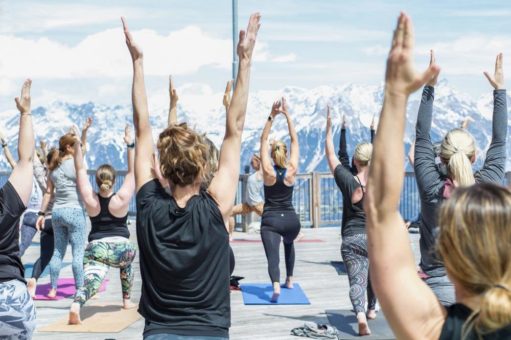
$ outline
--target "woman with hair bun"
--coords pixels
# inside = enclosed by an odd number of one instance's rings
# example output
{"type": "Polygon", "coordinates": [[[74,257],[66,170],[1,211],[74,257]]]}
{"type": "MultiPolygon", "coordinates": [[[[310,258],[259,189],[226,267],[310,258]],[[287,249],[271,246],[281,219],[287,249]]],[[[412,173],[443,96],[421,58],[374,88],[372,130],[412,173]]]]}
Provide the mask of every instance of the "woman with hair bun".
{"type": "Polygon", "coordinates": [[[299,148],[297,135],[287,109],[285,98],[273,103],[272,109],[262,133],[260,145],[260,153],[263,176],[265,200],[261,222],[261,236],[268,263],[268,271],[273,287],[272,302],[277,302],[280,295],[280,281],[279,254],[281,237],[284,244],[286,271],[286,279],[285,288],[293,289],[293,274],[295,258],[294,241],[298,235],[301,227],[300,222],[292,203],[292,198],[299,162],[299,148]],[[283,114],[287,121],[291,142],[290,154],[288,160],[287,145],[281,141],[274,141],[271,146],[271,161],[268,148],[268,139],[272,124],[275,118],[279,113],[283,114]]]}
{"type": "Polygon", "coordinates": [[[350,286],[349,296],[358,321],[359,335],[371,335],[367,320],[376,318],[376,297],[373,292],[369,276],[369,263],[367,247],[366,218],[363,206],[364,202],[366,185],[373,148],[371,143],[361,143],[356,146],[353,158],[354,170],[342,164],[336,156],[332,135],[332,125],[329,106],[327,108],[325,151],[329,167],[334,176],[335,181],[343,196],[343,214],[341,232],[342,237],[341,254],[346,267],[350,286]],[[366,294],[367,296],[367,312],[366,309],[366,294]]]}
{"type": "Polygon", "coordinates": [[[116,170],[108,164],[101,165],[96,172],[96,183],[99,189],[98,193],[94,192],[89,180],[84,164],[81,148],[75,143],[74,161],[77,175],[77,184],[87,212],[91,221],[91,228],[84,256],[84,284],[76,293],[69,314],[69,324],[80,324],[80,309],[86,301],[97,293],[107,273],[110,266],[120,269],[120,277],[122,290],[123,308],[127,309],[137,306],[130,301],[131,289],[133,284],[134,274],[132,263],[136,254],[136,247],[129,239],[130,235],[127,224],[129,205],[135,189],[134,170],[134,144],[128,124],[125,129],[124,141],[127,147],[127,157],[128,169],[123,183],[119,190],[114,193],[113,188],[116,178],[116,170]]]}
{"type": "MultiPolygon", "coordinates": [[[[413,65],[413,31],[410,18],[402,13],[399,17],[387,63],[383,108],[375,141],[365,205],[367,216],[367,228],[372,282],[386,318],[397,339],[439,339],[444,340],[511,339],[511,223],[511,191],[492,183],[477,184],[472,186],[459,187],[439,206],[437,248],[445,269],[455,288],[455,304],[445,307],[432,288],[418,277],[407,231],[402,227],[403,221],[398,209],[404,176],[404,135],[406,123],[406,108],[409,95],[438,75],[439,69],[433,62],[424,73],[415,72],[413,65]]],[[[497,71],[492,83],[503,84],[501,76],[501,55],[497,60],[497,71]]],[[[497,93],[495,105],[499,107],[501,98],[497,93]]],[[[432,161],[431,171],[437,167],[432,161]]]]}
{"type": "MultiPolygon", "coordinates": [[[[435,254],[435,244],[438,231],[437,210],[442,201],[449,198],[453,189],[483,182],[502,184],[505,177],[507,123],[507,115],[506,92],[503,87],[502,53],[496,57],[495,74],[494,78],[485,73],[493,88],[494,102],[492,136],[490,145],[482,169],[474,173],[472,167],[476,159],[476,147],[474,138],[466,129],[456,128],[448,132],[442,140],[438,154],[441,161],[447,171],[447,177],[435,163],[436,154],[430,136],[433,112],[434,90],[438,75],[427,82],[423,90],[416,126],[415,158],[414,169],[416,176],[421,204],[420,245],[421,260],[420,267],[425,276],[424,280],[433,290],[441,302],[446,306],[452,304],[455,300],[453,284],[446,275],[445,267],[435,254]]],[[[430,65],[435,63],[434,53],[431,51],[430,65]]]]}
{"type": "Polygon", "coordinates": [[[145,319],[144,339],[196,339],[201,338],[215,340],[228,339],[230,323],[230,301],[229,244],[227,226],[237,190],[239,173],[241,140],[246,112],[252,56],[258,30],[260,16],[257,12],[250,17],[247,30],[240,32],[237,50],[239,58],[239,71],[232,101],[226,116],[226,131],[219,155],[218,169],[213,179],[209,178],[211,157],[210,148],[203,136],[184,124],[172,124],[160,133],[157,144],[161,174],[170,184],[170,194],[165,190],[153,172],[153,142],[144,82],[143,53],[135,43],[124,18],[122,19],[126,42],[133,63],[133,85],[132,90],[133,114],[137,143],[135,149],[135,178],[137,194],[137,238],[139,247],[142,290],[139,312],[145,319]],[[205,191],[203,185],[208,179],[212,181],[205,191]]]}
{"type": "Polygon", "coordinates": [[[86,143],[85,135],[93,120],[88,118],[82,133],[82,142],[78,137],[76,129],[62,136],[59,140],[58,157],[54,157],[48,165],[49,174],[47,184],[37,222],[37,227],[40,231],[44,228],[45,214],[51,201],[53,200],[52,217],[52,225],[55,238],[54,251],[49,265],[50,269],[51,289],[47,296],[54,299],[57,294],[58,279],[68,243],[71,244],[73,260],[72,267],[76,291],[83,285],[83,260],[85,241],[86,219],[76,181],[76,173],[73,158],[77,145],[83,148],[86,143]]]}

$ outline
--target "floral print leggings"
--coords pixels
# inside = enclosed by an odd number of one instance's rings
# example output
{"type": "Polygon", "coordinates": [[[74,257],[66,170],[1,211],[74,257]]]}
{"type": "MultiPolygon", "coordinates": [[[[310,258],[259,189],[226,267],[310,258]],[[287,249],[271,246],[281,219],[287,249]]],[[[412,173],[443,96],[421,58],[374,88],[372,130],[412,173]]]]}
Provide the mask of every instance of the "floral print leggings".
{"type": "Polygon", "coordinates": [[[97,293],[110,267],[120,268],[120,275],[123,299],[129,299],[133,282],[134,272],[131,266],[136,254],[136,248],[134,244],[128,240],[124,241],[106,242],[100,240],[91,242],[86,247],[83,261],[84,265],[84,284],[77,292],[73,301],[82,305],[89,299],[97,293]]]}

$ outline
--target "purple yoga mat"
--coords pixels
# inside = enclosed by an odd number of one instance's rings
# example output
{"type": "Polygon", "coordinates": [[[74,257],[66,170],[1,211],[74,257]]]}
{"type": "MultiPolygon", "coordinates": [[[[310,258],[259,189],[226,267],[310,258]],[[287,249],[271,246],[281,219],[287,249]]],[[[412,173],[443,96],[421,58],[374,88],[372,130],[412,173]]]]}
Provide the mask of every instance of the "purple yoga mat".
{"type": "MultiPolygon", "coordinates": [[[[57,294],[55,298],[51,298],[47,297],[47,295],[51,288],[51,283],[43,284],[37,286],[36,293],[34,300],[58,300],[62,299],[67,298],[75,294],[75,282],[73,278],[62,278],[58,280],[57,294]]],[[[99,292],[105,291],[107,283],[108,283],[108,279],[105,279],[100,287],[99,292]]]]}

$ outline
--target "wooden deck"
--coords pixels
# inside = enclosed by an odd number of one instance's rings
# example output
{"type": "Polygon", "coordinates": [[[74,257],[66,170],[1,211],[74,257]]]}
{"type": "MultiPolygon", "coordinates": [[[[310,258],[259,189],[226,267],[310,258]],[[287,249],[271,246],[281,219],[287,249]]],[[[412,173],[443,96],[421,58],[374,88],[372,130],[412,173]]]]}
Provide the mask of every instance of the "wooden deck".
{"type": "MultiPolygon", "coordinates": [[[[300,242],[296,244],[295,280],[300,284],[310,300],[311,305],[271,306],[245,306],[240,292],[235,291],[231,293],[232,324],[230,331],[230,339],[299,339],[289,334],[292,328],[303,325],[304,321],[314,321],[320,323],[328,323],[324,310],[333,309],[347,309],[351,308],[348,296],[348,281],[346,275],[338,275],[330,261],[340,261],[340,243],[339,228],[324,228],[322,229],[303,229],[307,242],[300,242]]],[[[262,244],[258,242],[234,242],[232,246],[236,257],[235,275],[244,276],[243,282],[256,282],[263,283],[268,281],[267,266],[262,244]]],[[[33,339],[141,339],[144,323],[142,318],[120,333],[48,333],[35,331],[33,339]]],[[[36,301],[38,327],[50,324],[59,318],[66,317],[71,300],[65,299],[58,301],[36,301]]],[[[118,270],[112,268],[108,274],[110,282],[106,291],[100,294],[93,302],[106,302],[121,303],[121,291],[118,270]]],[[[34,244],[27,251],[23,259],[25,263],[33,263],[38,256],[39,248],[38,244],[34,244]]],[[[137,271],[133,292],[133,301],[138,301],[141,287],[138,258],[135,265],[137,271]]],[[[254,234],[236,233],[235,239],[260,240],[260,235],[254,234]]],[[[61,273],[61,277],[72,277],[71,266],[66,266],[61,273]]],[[[282,248],[281,253],[281,276],[285,275],[282,248]]],[[[417,235],[410,235],[417,252],[417,235]]],[[[40,279],[41,284],[49,282],[49,275],[40,279]]],[[[133,223],[130,227],[132,238],[136,236],[133,223]]],[[[64,261],[71,262],[69,248],[64,261]]],[[[33,241],[38,242],[37,237],[33,241]]]]}

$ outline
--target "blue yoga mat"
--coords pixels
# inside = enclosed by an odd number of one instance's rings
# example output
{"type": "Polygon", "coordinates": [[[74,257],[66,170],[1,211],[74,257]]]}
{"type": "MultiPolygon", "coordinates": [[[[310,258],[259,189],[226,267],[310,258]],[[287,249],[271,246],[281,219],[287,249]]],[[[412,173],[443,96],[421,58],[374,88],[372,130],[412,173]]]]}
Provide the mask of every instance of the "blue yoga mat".
{"type": "Polygon", "coordinates": [[[271,302],[270,300],[273,294],[273,288],[271,284],[263,284],[247,283],[240,285],[241,290],[245,306],[246,305],[295,305],[310,304],[309,300],[302,289],[299,284],[295,283],[293,288],[289,289],[284,286],[282,286],[278,302],[271,302]]]}

